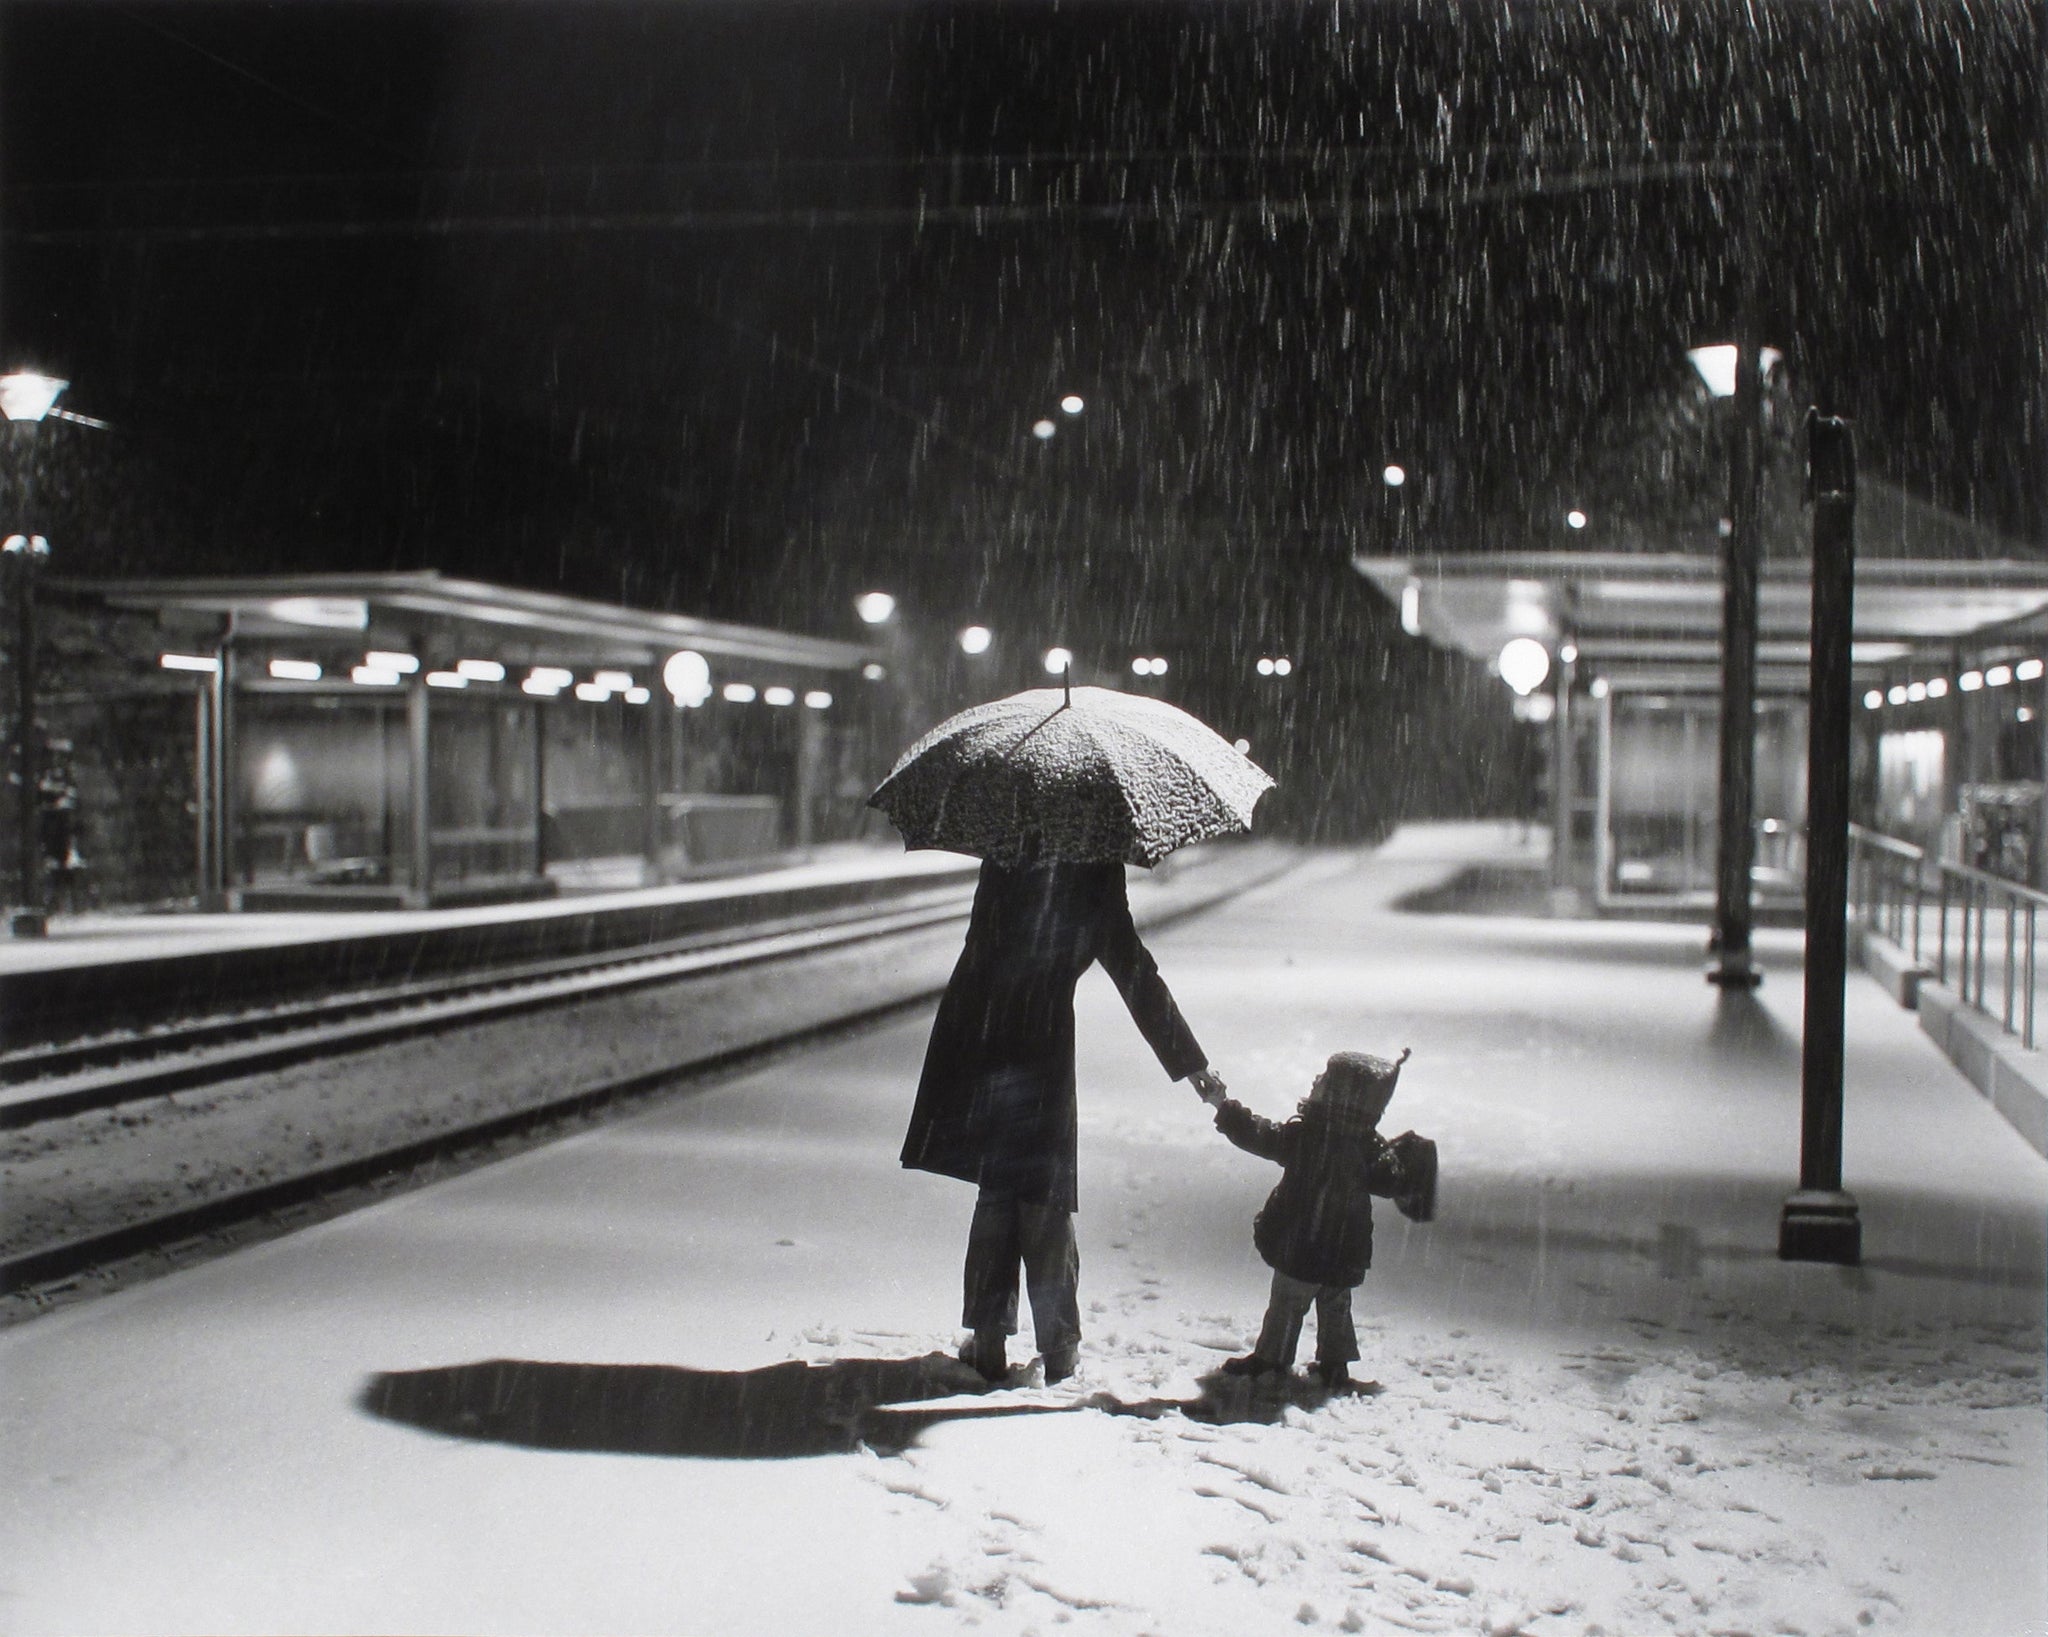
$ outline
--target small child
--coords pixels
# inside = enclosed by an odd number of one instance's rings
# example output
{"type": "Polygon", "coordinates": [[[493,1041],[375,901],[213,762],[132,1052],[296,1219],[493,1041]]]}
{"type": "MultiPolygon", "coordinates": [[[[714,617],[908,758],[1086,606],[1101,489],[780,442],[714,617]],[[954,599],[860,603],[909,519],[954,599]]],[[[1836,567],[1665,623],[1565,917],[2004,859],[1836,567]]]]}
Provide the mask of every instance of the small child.
{"type": "Polygon", "coordinates": [[[1388,1141],[1377,1129],[1408,1051],[1392,1062],[1357,1052],[1334,1053],[1291,1119],[1280,1125],[1209,1088],[1202,1096],[1215,1110],[1215,1125],[1234,1145],[1283,1165],[1283,1176],[1254,1222],[1254,1244],[1274,1273],[1264,1325],[1253,1353],[1222,1366],[1230,1374],[1255,1376],[1291,1370],[1303,1320],[1311,1303],[1317,1310],[1317,1375],[1331,1392],[1357,1392],[1347,1366],[1359,1356],[1351,1312],[1351,1293],[1372,1263],[1371,1195],[1391,1198],[1406,1217],[1422,1222],[1433,1218],[1437,1165],[1435,1143],[1409,1132],[1388,1141]]]}

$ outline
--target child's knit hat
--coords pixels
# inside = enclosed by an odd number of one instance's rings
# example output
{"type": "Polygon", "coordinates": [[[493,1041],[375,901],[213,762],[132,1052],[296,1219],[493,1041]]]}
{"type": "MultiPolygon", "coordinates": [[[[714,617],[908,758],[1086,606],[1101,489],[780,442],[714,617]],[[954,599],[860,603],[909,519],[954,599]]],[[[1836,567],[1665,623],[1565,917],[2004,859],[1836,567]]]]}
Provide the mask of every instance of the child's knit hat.
{"type": "Polygon", "coordinates": [[[1405,1047],[1398,1058],[1391,1061],[1361,1052],[1342,1051],[1331,1055],[1326,1065],[1322,1097],[1334,1111],[1339,1111],[1349,1120],[1375,1126],[1393,1095],[1401,1066],[1411,1054],[1405,1047]]]}

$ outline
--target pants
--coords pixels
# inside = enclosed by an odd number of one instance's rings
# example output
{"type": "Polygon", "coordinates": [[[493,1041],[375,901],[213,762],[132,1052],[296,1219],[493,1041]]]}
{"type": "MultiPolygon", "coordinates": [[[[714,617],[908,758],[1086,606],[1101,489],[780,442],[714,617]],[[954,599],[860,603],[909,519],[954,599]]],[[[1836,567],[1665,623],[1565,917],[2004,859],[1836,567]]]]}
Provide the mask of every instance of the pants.
{"type": "Polygon", "coordinates": [[[1078,1303],[1079,1263],[1071,1213],[1062,1202],[1026,1202],[1009,1193],[984,1189],[978,1197],[970,1229],[965,1261],[963,1323],[970,1329],[1014,1334],[1017,1324],[1019,1266],[1023,1269],[1039,1352],[1047,1356],[1078,1345],[1081,1331],[1078,1303]]]}
{"type": "Polygon", "coordinates": [[[1268,1307],[1254,1355],[1282,1369],[1293,1366],[1303,1320],[1312,1302],[1317,1312],[1317,1362],[1324,1364],[1348,1364],[1360,1357],[1352,1316],[1351,1287],[1308,1283],[1276,1270],[1273,1275],[1268,1307]]]}

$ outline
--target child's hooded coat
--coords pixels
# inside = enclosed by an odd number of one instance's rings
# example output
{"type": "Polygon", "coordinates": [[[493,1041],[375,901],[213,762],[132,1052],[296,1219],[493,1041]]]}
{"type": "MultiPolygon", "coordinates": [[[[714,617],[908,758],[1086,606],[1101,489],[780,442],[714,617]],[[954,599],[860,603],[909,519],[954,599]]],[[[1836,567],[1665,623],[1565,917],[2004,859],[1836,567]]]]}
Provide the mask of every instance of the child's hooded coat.
{"type": "Polygon", "coordinates": [[[1411,1184],[1397,1150],[1378,1131],[1376,1121],[1393,1087],[1389,1076],[1384,1094],[1356,1099],[1338,1096],[1305,1099],[1294,1117],[1281,1124],[1265,1118],[1227,1098],[1216,1108],[1216,1126],[1234,1145],[1283,1165],[1283,1176],[1255,1220],[1254,1241],[1263,1260],[1276,1270],[1310,1284],[1349,1287],[1360,1284],[1372,1260],[1371,1195],[1393,1198],[1411,1184]]]}

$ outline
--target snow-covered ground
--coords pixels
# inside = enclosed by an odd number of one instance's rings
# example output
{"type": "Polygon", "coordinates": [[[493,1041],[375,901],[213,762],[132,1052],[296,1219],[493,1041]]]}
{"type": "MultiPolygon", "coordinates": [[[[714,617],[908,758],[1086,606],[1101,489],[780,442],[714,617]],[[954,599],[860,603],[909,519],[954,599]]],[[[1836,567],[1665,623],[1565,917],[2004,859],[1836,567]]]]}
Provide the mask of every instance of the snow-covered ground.
{"type": "Polygon", "coordinates": [[[1356,1301],[1372,1397],[1262,1399],[1212,1373],[1255,1332],[1266,1286],[1249,1221],[1277,1173],[1222,1142],[1187,1088],[1167,1085],[1099,975],[1082,987],[1084,1369],[1065,1387],[953,1396],[947,1367],[969,1191],[894,1163],[926,1021],[918,1016],[446,1184],[0,1335],[0,1626],[11,1632],[218,1631],[1237,1634],[1284,1631],[2004,1635],[2048,1620],[2048,1448],[2042,1404],[2048,1169],[1870,982],[1849,986],[1847,1180],[1863,1206],[1866,1264],[1854,1271],[1776,1261],[1776,1215],[1797,1167],[1797,938],[1762,934],[1768,981],[1753,1005],[1702,983],[1697,928],[1393,913],[1388,901],[1509,837],[1411,830],[1374,856],[1338,855],[1151,940],[1178,998],[1236,1096],[1283,1114],[1331,1049],[1415,1050],[1388,1118],[1438,1138],[1445,1168],[1437,1223],[1382,1216],[1378,1261],[1356,1301]]]}

